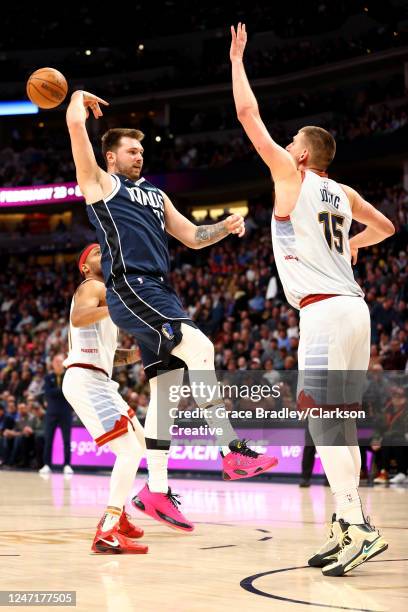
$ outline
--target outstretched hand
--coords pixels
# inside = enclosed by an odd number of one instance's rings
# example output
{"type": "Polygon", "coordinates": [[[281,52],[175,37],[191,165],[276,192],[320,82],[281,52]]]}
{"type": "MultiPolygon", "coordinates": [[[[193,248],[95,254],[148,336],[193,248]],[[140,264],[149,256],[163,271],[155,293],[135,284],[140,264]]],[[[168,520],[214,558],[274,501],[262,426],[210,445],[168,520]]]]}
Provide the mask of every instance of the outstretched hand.
{"type": "Polygon", "coordinates": [[[234,26],[231,26],[231,34],[232,38],[230,50],[230,56],[231,62],[238,60],[242,62],[245,46],[246,46],[247,38],[246,26],[239,21],[236,33],[234,26]]]}
{"type": "Polygon", "coordinates": [[[76,91],[72,94],[72,98],[81,96],[83,104],[86,110],[86,117],[89,118],[89,110],[91,110],[95,118],[97,119],[103,115],[100,105],[109,106],[108,102],[89,92],[83,91],[76,91]]]}
{"type": "Polygon", "coordinates": [[[235,234],[239,237],[244,236],[245,232],[245,225],[244,218],[238,214],[234,214],[227,217],[224,222],[225,227],[229,234],[235,234]]]}

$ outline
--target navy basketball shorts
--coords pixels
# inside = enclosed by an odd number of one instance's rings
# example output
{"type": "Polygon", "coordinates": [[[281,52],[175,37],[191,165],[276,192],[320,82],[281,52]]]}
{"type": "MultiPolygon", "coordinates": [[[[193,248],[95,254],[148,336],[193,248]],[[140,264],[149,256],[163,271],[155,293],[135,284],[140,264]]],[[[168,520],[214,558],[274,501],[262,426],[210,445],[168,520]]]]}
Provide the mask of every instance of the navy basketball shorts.
{"type": "Polygon", "coordinates": [[[134,336],[140,348],[144,368],[148,379],[156,376],[159,371],[165,371],[185,367],[185,363],[177,357],[171,355],[171,352],[182,340],[181,323],[197,327],[184,310],[180,300],[173,288],[165,281],[164,277],[141,275],[126,275],[114,280],[107,288],[107,304],[111,318],[117,327],[134,336]]]}

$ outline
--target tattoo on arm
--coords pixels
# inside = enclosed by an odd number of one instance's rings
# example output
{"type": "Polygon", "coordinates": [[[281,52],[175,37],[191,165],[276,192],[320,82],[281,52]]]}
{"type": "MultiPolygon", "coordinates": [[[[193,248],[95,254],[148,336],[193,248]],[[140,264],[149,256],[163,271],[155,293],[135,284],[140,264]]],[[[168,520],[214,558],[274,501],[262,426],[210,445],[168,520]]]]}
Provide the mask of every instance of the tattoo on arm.
{"type": "Polygon", "coordinates": [[[223,222],[220,222],[213,225],[205,225],[197,227],[195,235],[196,242],[201,246],[205,246],[216,243],[223,238],[229,234],[223,222]]]}

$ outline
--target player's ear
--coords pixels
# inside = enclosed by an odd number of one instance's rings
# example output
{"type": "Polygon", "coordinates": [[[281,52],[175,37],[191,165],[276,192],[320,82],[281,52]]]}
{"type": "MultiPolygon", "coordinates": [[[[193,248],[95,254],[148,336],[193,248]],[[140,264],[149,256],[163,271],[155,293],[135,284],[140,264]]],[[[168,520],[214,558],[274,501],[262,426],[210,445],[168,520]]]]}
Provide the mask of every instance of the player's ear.
{"type": "Polygon", "coordinates": [[[115,163],[116,156],[114,152],[112,151],[107,151],[106,156],[106,160],[108,164],[112,164],[115,163]]]}
{"type": "Polygon", "coordinates": [[[301,154],[299,158],[299,162],[302,162],[306,160],[308,156],[308,151],[305,149],[304,149],[301,154]]]}

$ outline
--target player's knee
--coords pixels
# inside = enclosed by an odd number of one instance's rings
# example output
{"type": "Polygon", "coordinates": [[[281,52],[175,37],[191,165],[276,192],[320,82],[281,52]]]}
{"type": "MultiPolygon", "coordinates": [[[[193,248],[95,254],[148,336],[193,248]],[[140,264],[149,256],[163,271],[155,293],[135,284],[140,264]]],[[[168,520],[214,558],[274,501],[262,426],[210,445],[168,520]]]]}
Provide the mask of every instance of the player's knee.
{"type": "Polygon", "coordinates": [[[205,364],[208,365],[208,364],[213,365],[214,363],[215,352],[213,343],[203,334],[202,343],[200,346],[200,353],[205,364]]]}
{"type": "Polygon", "coordinates": [[[214,366],[214,346],[210,340],[202,333],[197,339],[194,344],[191,351],[188,361],[188,365],[189,369],[199,369],[204,368],[206,369],[214,366]]]}
{"type": "Polygon", "coordinates": [[[117,456],[121,456],[123,457],[128,456],[130,460],[136,459],[138,448],[138,443],[136,437],[129,432],[128,432],[110,441],[109,445],[113,453],[117,456]]]}

